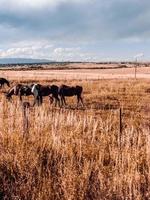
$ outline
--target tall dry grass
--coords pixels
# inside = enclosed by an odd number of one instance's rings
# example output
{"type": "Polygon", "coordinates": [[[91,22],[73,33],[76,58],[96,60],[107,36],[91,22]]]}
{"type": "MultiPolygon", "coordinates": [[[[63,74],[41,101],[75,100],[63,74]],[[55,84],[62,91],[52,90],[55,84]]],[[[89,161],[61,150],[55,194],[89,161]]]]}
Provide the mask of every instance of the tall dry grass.
{"type": "MultiPolygon", "coordinates": [[[[148,82],[120,81],[103,81],[91,82],[85,81],[80,83],[84,86],[84,96],[86,105],[86,109],[77,109],[72,105],[71,109],[59,109],[49,105],[47,101],[40,107],[31,108],[27,110],[29,119],[29,133],[24,133],[23,126],[23,111],[19,101],[16,99],[11,103],[7,102],[4,96],[1,97],[0,106],[0,186],[0,193],[1,199],[17,199],[30,200],[64,199],[69,200],[78,199],[95,200],[106,199],[111,200],[134,199],[141,200],[150,198],[150,174],[149,170],[150,162],[150,142],[149,127],[147,123],[147,110],[144,106],[148,99],[148,94],[144,93],[149,84],[148,82]],[[120,136],[118,123],[119,119],[118,107],[123,109],[123,130],[120,142],[120,136]]],[[[71,104],[75,101],[71,99],[69,102],[71,104]]],[[[76,83],[72,81],[71,84],[76,83]]]]}

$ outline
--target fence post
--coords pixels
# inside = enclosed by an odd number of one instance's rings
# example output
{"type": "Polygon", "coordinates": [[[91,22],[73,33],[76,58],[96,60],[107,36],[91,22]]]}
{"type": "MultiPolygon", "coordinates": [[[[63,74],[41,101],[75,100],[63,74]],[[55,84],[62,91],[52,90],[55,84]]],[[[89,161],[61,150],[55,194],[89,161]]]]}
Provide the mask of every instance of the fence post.
{"type": "Polygon", "coordinates": [[[23,135],[24,137],[28,135],[29,133],[29,111],[30,103],[28,102],[23,102],[23,135]]]}
{"type": "Polygon", "coordinates": [[[121,137],[122,134],[122,109],[120,107],[119,112],[119,131],[121,137]]]}
{"type": "Polygon", "coordinates": [[[120,141],[118,141],[120,149],[121,150],[122,143],[121,145],[122,141],[122,132],[123,128],[122,115],[122,110],[123,109],[119,108],[119,128],[118,126],[119,130],[119,136],[118,140],[120,141]]]}

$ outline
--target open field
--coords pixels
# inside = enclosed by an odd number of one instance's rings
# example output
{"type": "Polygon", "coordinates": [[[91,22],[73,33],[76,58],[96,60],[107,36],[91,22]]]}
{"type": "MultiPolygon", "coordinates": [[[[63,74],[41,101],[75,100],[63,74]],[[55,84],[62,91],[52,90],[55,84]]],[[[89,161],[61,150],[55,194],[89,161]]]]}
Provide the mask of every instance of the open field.
{"type": "MultiPolygon", "coordinates": [[[[0,195],[3,199],[44,200],[51,199],[58,200],[56,199],[74,200],[78,199],[85,200],[121,200],[128,199],[141,200],[150,199],[150,136],[149,132],[150,128],[150,104],[150,81],[147,79],[116,79],[96,80],[97,72],[91,72],[92,76],[87,78],[87,70],[82,73],[79,69],[80,77],[72,71],[63,76],[61,71],[54,71],[54,75],[51,76],[52,71],[37,71],[19,72],[7,71],[5,75],[13,81],[13,85],[19,81],[23,83],[30,83],[36,80],[43,84],[55,84],[60,85],[63,83],[70,85],[82,85],[84,89],[83,95],[85,104],[84,108],[80,107],[76,109],[76,102],[75,97],[67,98],[68,106],[65,108],[56,108],[48,103],[48,98],[44,98],[44,104],[40,107],[32,107],[28,109],[29,123],[29,133],[23,131],[23,114],[22,107],[17,97],[13,97],[13,103],[7,102],[3,93],[6,89],[1,90],[0,103],[0,148],[1,152],[0,157],[0,195]],[[122,108],[122,133],[120,133],[119,120],[119,108],[122,108]],[[86,74],[84,79],[84,73],[86,74]]],[[[29,101],[32,105],[33,97],[24,97],[24,101],[29,101]]],[[[144,70],[140,73],[149,73],[144,70]]],[[[120,72],[124,78],[124,72],[120,72]]],[[[0,72],[2,77],[4,72],[0,72]]]]}
{"type": "MultiPolygon", "coordinates": [[[[71,79],[69,80],[75,79],[79,80],[94,79],[123,79],[134,78],[135,76],[135,68],[131,65],[127,67],[116,68],[119,66],[115,65],[108,65],[110,64],[104,65],[99,65],[79,64],[73,65],[73,63],[70,67],[70,65],[65,66],[64,69],[61,69],[62,65],[61,67],[55,65],[53,66],[52,64],[51,69],[49,69],[45,68],[36,70],[36,69],[29,70],[27,69],[22,70],[20,69],[14,68],[14,70],[4,69],[6,70],[2,69],[0,71],[0,75],[9,79],[17,80],[19,81],[20,79],[25,80],[30,80],[34,78],[36,80],[50,80],[54,79],[59,80],[64,80],[71,79]]],[[[150,78],[150,68],[148,67],[143,67],[142,65],[138,67],[137,72],[137,78],[150,78]]]]}

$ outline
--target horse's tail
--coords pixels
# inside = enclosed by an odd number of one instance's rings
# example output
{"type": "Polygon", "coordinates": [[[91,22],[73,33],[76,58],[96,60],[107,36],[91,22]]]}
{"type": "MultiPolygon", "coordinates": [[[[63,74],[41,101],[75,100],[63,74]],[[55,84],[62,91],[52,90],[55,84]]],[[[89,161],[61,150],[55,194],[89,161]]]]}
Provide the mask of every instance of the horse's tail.
{"type": "Polygon", "coordinates": [[[8,80],[5,80],[5,84],[6,83],[9,88],[10,86],[10,84],[8,80]]]}
{"type": "Polygon", "coordinates": [[[81,86],[76,86],[76,93],[80,95],[81,95],[83,91],[83,87],[81,86]]]}

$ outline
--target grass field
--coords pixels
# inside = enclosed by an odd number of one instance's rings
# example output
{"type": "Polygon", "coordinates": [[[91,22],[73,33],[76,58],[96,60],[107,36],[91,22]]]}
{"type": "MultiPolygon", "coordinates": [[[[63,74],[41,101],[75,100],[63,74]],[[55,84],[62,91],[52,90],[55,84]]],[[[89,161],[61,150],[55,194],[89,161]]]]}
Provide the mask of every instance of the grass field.
{"type": "MultiPolygon", "coordinates": [[[[55,199],[77,200],[75,199],[88,200],[111,200],[138,199],[136,200],[150,199],[150,152],[149,148],[150,144],[150,137],[149,133],[150,109],[150,95],[149,91],[150,81],[146,79],[126,79],[86,80],[69,79],[59,80],[49,78],[48,80],[38,80],[43,84],[55,84],[60,85],[63,83],[70,85],[82,85],[84,90],[83,95],[85,106],[76,108],[76,99],[73,97],[67,99],[68,105],[66,108],[56,108],[48,103],[48,98],[44,98],[44,104],[39,107],[32,107],[27,110],[29,119],[29,131],[24,133],[23,126],[23,113],[22,106],[17,97],[14,97],[12,103],[6,101],[4,94],[1,93],[0,100],[0,148],[1,152],[0,157],[0,196],[4,199],[42,200],[55,199]],[[119,109],[122,108],[122,134],[119,130],[119,109]]],[[[14,84],[19,81],[24,83],[28,83],[37,80],[37,76],[27,77],[27,81],[17,78],[12,78],[14,84]]],[[[32,104],[33,98],[24,97],[24,101],[28,101],[32,104]]],[[[1,92],[5,91],[4,88],[1,92]]]]}
{"type": "MultiPolygon", "coordinates": [[[[71,79],[78,80],[89,80],[110,79],[131,79],[135,78],[135,64],[126,65],[114,64],[105,64],[77,63],[73,63],[71,64],[64,64],[66,65],[60,64],[59,65],[53,64],[49,65],[36,67],[35,65],[31,71],[31,67],[24,66],[20,67],[22,66],[14,67],[12,71],[10,68],[5,67],[0,69],[0,76],[5,77],[12,80],[16,80],[20,81],[21,80],[28,81],[33,79],[37,81],[38,80],[47,80],[51,81],[52,79],[55,80],[73,80],[71,79]]],[[[150,69],[148,63],[147,65],[139,64],[137,68],[137,78],[141,78],[145,79],[150,78],[150,69]]]]}

